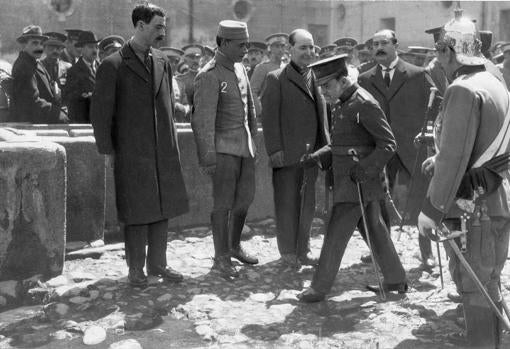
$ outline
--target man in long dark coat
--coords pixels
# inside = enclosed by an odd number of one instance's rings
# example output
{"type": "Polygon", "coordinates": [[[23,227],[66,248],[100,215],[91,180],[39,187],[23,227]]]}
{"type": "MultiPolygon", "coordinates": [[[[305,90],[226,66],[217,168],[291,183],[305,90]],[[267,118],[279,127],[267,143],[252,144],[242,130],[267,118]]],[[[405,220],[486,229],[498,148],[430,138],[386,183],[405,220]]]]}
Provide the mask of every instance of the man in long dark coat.
{"type": "Polygon", "coordinates": [[[273,169],[273,181],[278,248],[284,262],[292,265],[298,263],[310,265],[317,262],[309,253],[310,228],[315,210],[315,184],[318,173],[316,167],[305,172],[299,164],[300,157],[307,151],[306,147],[308,143],[313,151],[327,145],[329,141],[325,102],[319,91],[312,71],[307,66],[315,60],[315,49],[312,35],[307,30],[297,29],[289,35],[292,61],[286,67],[268,73],[266,80],[266,86],[262,95],[262,120],[266,150],[270,159],[270,164],[273,169]],[[303,191],[303,181],[307,181],[303,191]]]}
{"type": "Polygon", "coordinates": [[[172,73],[169,61],[162,52],[150,47],[164,38],[166,26],[164,10],[151,4],[135,6],[132,14],[135,31],[133,38],[126,43],[121,50],[106,58],[98,69],[96,86],[91,105],[91,117],[98,150],[114,162],[114,171],[119,219],[125,223],[125,241],[130,283],[134,286],[144,286],[147,282],[143,269],[146,257],[145,246],[145,233],[148,241],[147,274],[161,276],[171,281],[182,281],[182,275],[167,266],[166,255],[168,219],[188,212],[188,202],[179,157],[177,134],[173,121],[174,103],[172,88],[172,73]]]}

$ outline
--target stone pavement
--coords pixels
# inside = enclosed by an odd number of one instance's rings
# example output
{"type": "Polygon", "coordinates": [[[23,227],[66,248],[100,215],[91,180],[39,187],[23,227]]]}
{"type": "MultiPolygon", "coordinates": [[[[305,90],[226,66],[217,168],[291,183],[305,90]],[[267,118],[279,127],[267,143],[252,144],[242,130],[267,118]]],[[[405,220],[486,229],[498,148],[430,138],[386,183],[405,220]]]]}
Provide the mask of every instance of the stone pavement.
{"type": "MultiPolygon", "coordinates": [[[[33,305],[14,309],[0,313],[0,348],[19,348],[32,347],[58,349],[95,347],[100,348],[246,348],[403,348],[424,349],[456,347],[444,339],[450,334],[461,330],[456,324],[456,305],[446,299],[447,291],[452,290],[452,283],[448,272],[444,269],[445,289],[441,291],[438,268],[428,272],[419,269],[417,231],[407,227],[409,234],[402,234],[396,246],[408,275],[411,289],[407,295],[390,294],[385,302],[364,288],[366,284],[376,282],[371,264],[360,264],[360,257],[369,251],[357,232],[351,240],[333,289],[324,303],[304,304],[297,301],[296,295],[309,284],[314,270],[305,266],[298,270],[281,265],[277,251],[274,221],[270,219],[260,222],[249,223],[245,228],[243,244],[251,252],[257,253],[261,263],[252,267],[239,266],[241,278],[229,283],[211,271],[213,248],[209,227],[200,227],[169,233],[168,264],[185,274],[185,281],[179,285],[152,278],[147,289],[137,290],[129,287],[125,276],[127,272],[122,244],[106,246],[103,253],[90,254],[97,258],[66,260],[64,275],[37,285],[31,292],[33,305]]],[[[323,221],[314,219],[311,246],[314,254],[318,256],[322,242],[323,221]]],[[[506,267],[502,281],[507,299],[510,286],[510,273],[506,267]]],[[[505,334],[505,345],[510,346],[510,337],[505,334]]],[[[448,263],[442,248],[443,266],[448,263]]]]}

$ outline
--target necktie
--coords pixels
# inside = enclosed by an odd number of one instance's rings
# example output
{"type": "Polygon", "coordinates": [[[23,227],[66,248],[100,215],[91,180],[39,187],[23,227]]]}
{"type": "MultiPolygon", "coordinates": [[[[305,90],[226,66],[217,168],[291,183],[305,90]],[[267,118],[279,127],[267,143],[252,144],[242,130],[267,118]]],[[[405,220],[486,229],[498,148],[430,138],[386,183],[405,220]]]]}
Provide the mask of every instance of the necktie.
{"type": "Polygon", "coordinates": [[[312,76],[311,69],[305,69],[302,73],[305,83],[309,93],[312,95],[312,76]]]}
{"type": "Polygon", "coordinates": [[[150,51],[146,51],[148,52],[144,55],[144,63],[146,68],[150,73],[152,70],[152,63],[150,51]]]}
{"type": "Polygon", "coordinates": [[[385,71],[384,76],[383,78],[385,83],[387,87],[389,87],[391,82],[390,75],[390,71],[393,69],[387,68],[383,70],[385,71]]]}

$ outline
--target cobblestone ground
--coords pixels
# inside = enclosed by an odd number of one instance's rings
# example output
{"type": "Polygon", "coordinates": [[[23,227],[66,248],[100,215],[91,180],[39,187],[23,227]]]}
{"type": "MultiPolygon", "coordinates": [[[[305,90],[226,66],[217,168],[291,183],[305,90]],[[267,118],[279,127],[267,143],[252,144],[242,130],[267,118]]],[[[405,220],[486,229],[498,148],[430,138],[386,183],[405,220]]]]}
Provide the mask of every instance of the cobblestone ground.
{"type": "MultiPolygon", "coordinates": [[[[276,245],[274,222],[270,219],[260,222],[250,223],[245,229],[243,244],[251,252],[256,252],[261,264],[252,267],[238,266],[242,277],[229,283],[210,270],[212,265],[213,245],[208,226],[169,233],[168,254],[169,265],[185,274],[185,281],[178,285],[151,278],[147,289],[135,290],[127,285],[123,244],[112,245],[97,259],[88,258],[66,262],[64,275],[49,281],[33,291],[34,297],[39,296],[44,304],[10,310],[0,314],[0,348],[36,347],[43,348],[84,348],[93,343],[98,348],[200,348],[204,347],[239,348],[408,348],[417,349],[455,347],[446,337],[458,331],[456,304],[447,300],[446,293],[454,289],[448,272],[444,270],[445,289],[440,288],[439,267],[427,272],[419,268],[417,231],[408,227],[397,242],[397,231],[391,232],[410,281],[410,292],[404,295],[388,295],[386,302],[364,289],[365,285],[376,281],[371,265],[360,263],[360,257],[368,253],[366,245],[357,233],[352,237],[333,289],[324,303],[302,304],[295,297],[309,283],[314,270],[306,266],[296,271],[280,263],[276,245]]],[[[314,221],[311,245],[313,253],[318,256],[323,239],[323,222],[318,218],[314,221]]],[[[505,296],[510,288],[509,270],[505,268],[503,281],[505,296]]],[[[505,334],[504,340],[506,347],[510,347],[510,337],[505,334]]],[[[442,248],[443,265],[448,264],[442,248]]]]}

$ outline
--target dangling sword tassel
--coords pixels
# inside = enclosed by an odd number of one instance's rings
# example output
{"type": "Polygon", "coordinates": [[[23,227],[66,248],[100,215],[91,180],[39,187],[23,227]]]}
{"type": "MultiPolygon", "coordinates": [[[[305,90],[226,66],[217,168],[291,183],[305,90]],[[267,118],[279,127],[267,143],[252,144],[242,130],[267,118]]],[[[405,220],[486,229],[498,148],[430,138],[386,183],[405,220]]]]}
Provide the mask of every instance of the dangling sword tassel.
{"type": "MultiPolygon", "coordinates": [[[[356,181],[358,196],[359,203],[361,211],[363,223],[365,230],[366,238],[370,253],[373,266],[378,283],[380,291],[381,299],[386,300],[385,294],[382,281],[380,277],[377,264],[374,253],[372,248],[369,230],[363,197],[362,192],[362,188],[360,182],[356,181]]],[[[359,158],[357,153],[355,149],[350,149],[348,152],[352,157],[355,162],[359,162],[359,158]]]]}

